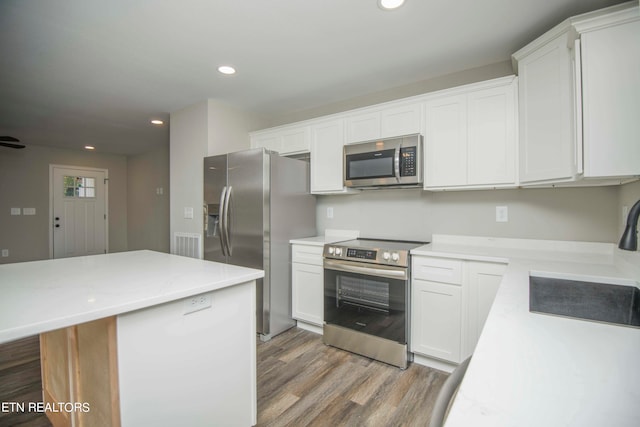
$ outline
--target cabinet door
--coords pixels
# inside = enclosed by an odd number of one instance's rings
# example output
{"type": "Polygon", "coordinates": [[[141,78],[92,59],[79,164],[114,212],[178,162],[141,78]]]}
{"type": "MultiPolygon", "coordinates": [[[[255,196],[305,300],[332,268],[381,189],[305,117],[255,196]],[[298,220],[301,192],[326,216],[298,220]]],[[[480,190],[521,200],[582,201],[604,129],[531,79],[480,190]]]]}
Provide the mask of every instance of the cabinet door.
{"type": "Polygon", "coordinates": [[[292,263],[292,317],[321,327],[323,323],[323,302],[324,296],[323,285],[323,267],[316,265],[292,263]]]}
{"type": "Polygon", "coordinates": [[[280,154],[285,155],[309,152],[310,148],[310,142],[309,127],[296,127],[285,130],[281,133],[281,149],[280,154]]]}
{"type": "Polygon", "coordinates": [[[421,118],[422,115],[421,104],[410,104],[381,110],[381,137],[386,138],[418,133],[420,132],[421,118]]]}
{"type": "Polygon", "coordinates": [[[582,56],[584,167],[584,177],[607,177],[640,175],[640,90],[640,19],[625,23],[588,32],[581,36],[582,56]]]}
{"type": "Polygon", "coordinates": [[[468,170],[468,185],[515,184],[516,141],[515,120],[516,109],[515,94],[515,83],[508,85],[471,92],[468,96],[468,144],[467,148],[468,170]]]}
{"type": "Polygon", "coordinates": [[[272,150],[278,152],[282,151],[282,143],[280,135],[277,133],[264,133],[266,134],[253,135],[251,138],[251,148],[258,148],[263,147],[269,150],[272,150]]]}
{"type": "Polygon", "coordinates": [[[519,130],[520,152],[520,181],[525,183],[538,181],[567,179],[575,175],[578,166],[576,156],[577,142],[574,130],[574,113],[575,109],[574,86],[571,52],[567,45],[569,35],[563,34],[518,61],[519,79],[519,130]]]}
{"type": "Polygon", "coordinates": [[[468,295],[469,301],[468,308],[469,312],[467,317],[468,321],[466,345],[463,356],[464,358],[472,354],[474,350],[488,316],[499,287],[506,268],[505,264],[474,262],[467,262],[468,280],[468,295]]]}
{"type": "Polygon", "coordinates": [[[376,111],[377,112],[372,112],[360,114],[348,117],[345,119],[346,133],[345,143],[354,143],[372,140],[380,138],[380,112],[376,111]]]}
{"type": "Polygon", "coordinates": [[[466,95],[459,95],[427,101],[426,106],[425,162],[425,188],[431,187],[466,185],[467,180],[467,120],[466,95]]]}
{"type": "Polygon", "coordinates": [[[461,286],[414,279],[412,282],[411,351],[428,356],[434,357],[456,363],[460,363],[461,347],[461,286]]]}
{"type": "Polygon", "coordinates": [[[311,127],[311,158],[310,165],[311,173],[311,193],[336,192],[342,192],[344,188],[343,181],[343,152],[344,130],[343,119],[316,124],[311,127]]]}

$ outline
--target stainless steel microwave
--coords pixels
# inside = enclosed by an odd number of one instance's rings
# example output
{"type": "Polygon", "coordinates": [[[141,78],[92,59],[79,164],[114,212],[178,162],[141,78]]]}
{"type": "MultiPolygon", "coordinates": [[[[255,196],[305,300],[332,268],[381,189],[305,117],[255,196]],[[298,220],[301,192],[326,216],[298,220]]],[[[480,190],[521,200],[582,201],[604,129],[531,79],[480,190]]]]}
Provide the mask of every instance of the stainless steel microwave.
{"type": "Polygon", "coordinates": [[[400,187],[418,187],[422,185],[423,179],[422,154],[422,137],[419,133],[405,136],[363,142],[344,146],[344,169],[343,174],[345,187],[375,188],[391,186],[400,187]]]}

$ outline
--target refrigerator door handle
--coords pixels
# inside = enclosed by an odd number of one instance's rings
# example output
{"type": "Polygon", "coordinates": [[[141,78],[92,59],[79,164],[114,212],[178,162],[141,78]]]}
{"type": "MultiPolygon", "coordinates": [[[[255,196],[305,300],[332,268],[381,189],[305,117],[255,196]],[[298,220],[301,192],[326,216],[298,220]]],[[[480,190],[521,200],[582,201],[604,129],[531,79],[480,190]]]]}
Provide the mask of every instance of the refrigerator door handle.
{"type": "Polygon", "coordinates": [[[231,226],[230,224],[232,216],[231,210],[232,198],[232,191],[233,187],[229,186],[226,193],[225,206],[225,210],[224,214],[225,218],[225,231],[226,237],[225,235],[227,255],[232,257],[232,248],[233,248],[231,240],[232,236],[230,230],[231,226]]]}
{"type": "Polygon", "coordinates": [[[204,225],[203,223],[204,233],[206,237],[208,233],[208,205],[209,204],[205,203],[203,205],[203,213],[204,225]]]}
{"type": "Polygon", "coordinates": [[[220,218],[219,222],[220,232],[220,242],[222,254],[223,256],[227,256],[225,237],[225,215],[226,209],[225,204],[227,189],[226,185],[222,191],[220,202],[220,210],[219,214],[220,218]]]}

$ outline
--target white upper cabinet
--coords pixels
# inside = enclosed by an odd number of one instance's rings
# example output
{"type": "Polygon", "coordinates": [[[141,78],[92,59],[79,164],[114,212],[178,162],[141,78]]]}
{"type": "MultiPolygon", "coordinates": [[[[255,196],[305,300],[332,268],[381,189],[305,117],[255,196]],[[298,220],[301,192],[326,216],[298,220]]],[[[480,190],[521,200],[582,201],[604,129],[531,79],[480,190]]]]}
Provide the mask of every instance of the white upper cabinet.
{"type": "Polygon", "coordinates": [[[380,123],[381,119],[379,111],[374,111],[372,112],[364,112],[351,116],[345,117],[346,127],[345,143],[356,143],[380,138],[380,123]]]}
{"type": "Polygon", "coordinates": [[[580,180],[579,185],[595,185],[619,183],[640,175],[640,94],[640,19],[637,5],[626,3],[568,19],[515,53],[512,58],[519,77],[520,182],[526,185],[567,184],[580,180]]]}
{"type": "Polygon", "coordinates": [[[346,134],[346,143],[354,143],[383,138],[399,136],[411,134],[420,133],[421,127],[422,105],[418,102],[399,104],[396,103],[388,104],[383,108],[372,110],[366,110],[358,112],[345,118],[346,134]]]}
{"type": "Polygon", "coordinates": [[[581,168],[576,131],[576,108],[574,68],[567,29],[547,42],[542,41],[516,52],[513,56],[519,75],[519,129],[520,151],[520,182],[527,183],[552,180],[556,181],[575,179],[581,168]]]}
{"type": "Polygon", "coordinates": [[[425,187],[461,186],[467,184],[467,100],[466,95],[454,95],[428,101],[425,108],[426,118],[425,147],[424,151],[425,161],[424,165],[425,187]]]}
{"type": "Polygon", "coordinates": [[[344,119],[335,119],[330,121],[319,122],[311,125],[310,129],[311,137],[311,156],[310,171],[311,175],[310,179],[311,193],[335,193],[346,192],[343,182],[343,157],[344,135],[344,119]]]}
{"type": "Polygon", "coordinates": [[[516,163],[516,120],[517,110],[516,79],[512,76],[507,77],[439,92],[425,102],[425,181],[424,188],[430,190],[506,187],[513,187],[517,185],[516,163]]]}
{"type": "Polygon", "coordinates": [[[263,147],[269,150],[275,151],[282,155],[288,155],[306,153],[310,152],[310,130],[309,126],[284,126],[277,128],[264,131],[253,132],[250,136],[251,140],[251,148],[263,147]]]}
{"type": "Polygon", "coordinates": [[[609,25],[605,23],[590,23],[586,29],[576,25],[581,34],[584,163],[584,178],[599,178],[640,175],[640,17],[637,6],[633,18],[622,18],[622,22],[609,25]]]}
{"type": "Polygon", "coordinates": [[[421,129],[422,106],[421,103],[413,103],[411,104],[401,105],[394,107],[387,107],[381,111],[381,133],[380,137],[385,138],[420,133],[421,129]]]}

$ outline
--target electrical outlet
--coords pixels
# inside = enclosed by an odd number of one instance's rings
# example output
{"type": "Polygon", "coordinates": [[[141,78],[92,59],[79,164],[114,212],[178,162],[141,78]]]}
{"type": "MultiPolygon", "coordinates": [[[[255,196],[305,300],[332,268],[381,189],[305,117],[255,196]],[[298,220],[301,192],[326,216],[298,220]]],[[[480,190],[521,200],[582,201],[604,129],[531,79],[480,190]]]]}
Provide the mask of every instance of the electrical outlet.
{"type": "Polygon", "coordinates": [[[1,254],[2,257],[8,257],[9,255],[9,250],[7,249],[2,249],[1,254]]]}
{"type": "Polygon", "coordinates": [[[21,208],[11,208],[11,215],[14,216],[21,215],[21,208]]]}
{"type": "Polygon", "coordinates": [[[506,206],[496,206],[496,222],[508,222],[508,207],[506,206]]]}
{"type": "Polygon", "coordinates": [[[332,219],[334,216],[334,212],[333,207],[327,207],[326,214],[328,219],[332,219]]]}
{"type": "Polygon", "coordinates": [[[212,307],[212,300],[210,294],[202,294],[194,296],[184,299],[184,315],[188,314],[212,307]]]}
{"type": "Polygon", "coordinates": [[[23,208],[23,215],[36,215],[36,208],[23,208]]]}

